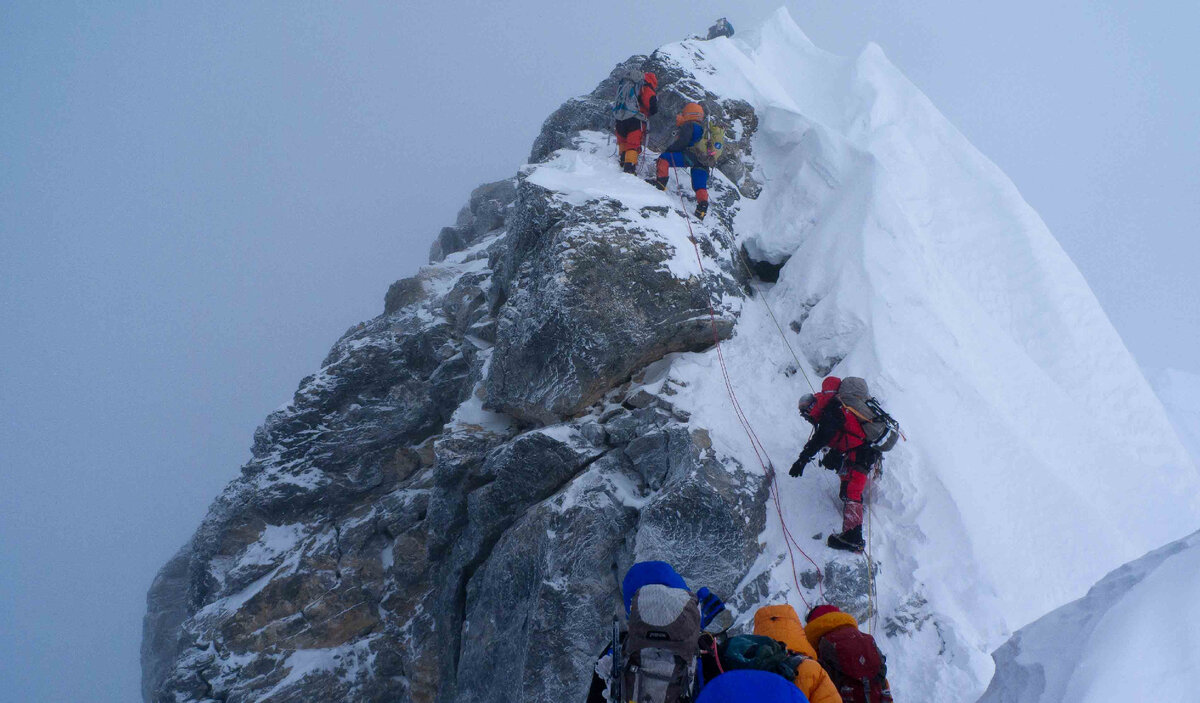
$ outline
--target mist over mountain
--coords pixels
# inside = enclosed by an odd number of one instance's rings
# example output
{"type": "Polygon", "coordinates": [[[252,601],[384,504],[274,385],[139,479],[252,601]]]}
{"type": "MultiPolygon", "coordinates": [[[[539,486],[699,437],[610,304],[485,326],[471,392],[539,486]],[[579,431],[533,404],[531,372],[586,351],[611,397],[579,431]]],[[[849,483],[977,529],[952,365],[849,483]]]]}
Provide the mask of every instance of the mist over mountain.
{"type": "Polygon", "coordinates": [[[1200,526],[1200,478],[1170,419],[1076,268],[1006,176],[970,144],[873,44],[851,59],[821,51],[782,9],[758,29],[712,40],[688,39],[624,61],[604,82],[550,114],[518,174],[477,188],[457,219],[433,240],[430,265],[387,290],[382,315],[351,327],[286,406],[271,414],[255,434],[253,457],[212,506],[192,540],[162,569],[149,594],[143,648],[143,696],[147,700],[582,701],[619,596],[620,577],[635,560],[668,560],[693,587],[707,586],[727,599],[741,629],[759,605],[833,602],[852,613],[880,640],[899,699],[974,701],[993,679],[992,653],[1017,629],[1082,595],[1104,574],[1200,526]],[[867,556],[826,549],[824,536],[840,525],[837,477],[814,468],[796,480],[783,474],[809,434],[795,401],[825,375],[862,376],[906,431],[869,495],[867,556]],[[702,223],[693,219],[692,189],[675,172],[665,193],[619,170],[608,108],[620,73],[630,67],[657,73],[661,111],[650,123],[652,149],[669,131],[679,107],[697,101],[727,129],[728,143],[710,179],[711,209],[702,223]]]}

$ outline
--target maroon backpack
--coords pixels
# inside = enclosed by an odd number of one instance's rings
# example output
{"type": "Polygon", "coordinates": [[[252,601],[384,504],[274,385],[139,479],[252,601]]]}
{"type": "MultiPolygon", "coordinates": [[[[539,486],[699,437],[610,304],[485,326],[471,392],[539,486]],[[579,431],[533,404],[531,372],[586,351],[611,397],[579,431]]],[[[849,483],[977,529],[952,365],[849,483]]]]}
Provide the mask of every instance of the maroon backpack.
{"type": "Polygon", "coordinates": [[[818,661],[826,670],[837,687],[844,703],[887,703],[893,700],[886,680],[886,668],[885,657],[879,650],[872,636],[862,632],[857,627],[846,626],[835,629],[822,637],[818,647],[818,661]]]}

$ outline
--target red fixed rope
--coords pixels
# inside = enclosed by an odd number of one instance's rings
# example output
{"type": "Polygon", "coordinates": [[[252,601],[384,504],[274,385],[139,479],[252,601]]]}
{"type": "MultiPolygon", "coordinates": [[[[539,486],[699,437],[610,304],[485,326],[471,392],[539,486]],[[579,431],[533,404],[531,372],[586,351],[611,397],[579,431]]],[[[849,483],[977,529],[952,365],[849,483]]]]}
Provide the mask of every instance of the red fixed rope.
{"type": "MultiPolygon", "coordinates": [[[[716,318],[710,295],[707,306],[714,342],[727,394],[736,416],[747,436],[758,461],[770,483],[769,492],[776,508],[776,512],[784,535],[796,591],[807,608],[811,607],[800,585],[793,548],[801,553],[816,569],[820,596],[824,600],[823,583],[823,574],[819,566],[800,546],[788,527],[782,509],[779,488],[774,469],[765,447],[759,439],[749,419],[740,405],[727,367],[716,324],[716,318]]],[[[702,257],[686,209],[686,203],[681,189],[679,194],[683,214],[701,273],[705,273],[702,257]]],[[[679,183],[678,168],[673,166],[677,184],[679,183]]]]}

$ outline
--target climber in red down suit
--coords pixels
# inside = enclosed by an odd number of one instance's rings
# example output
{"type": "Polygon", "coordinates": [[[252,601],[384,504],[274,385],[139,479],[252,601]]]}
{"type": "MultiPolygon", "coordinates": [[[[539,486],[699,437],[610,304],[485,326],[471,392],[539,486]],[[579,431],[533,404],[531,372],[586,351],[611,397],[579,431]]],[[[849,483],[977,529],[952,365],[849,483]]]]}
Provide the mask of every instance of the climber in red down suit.
{"type": "MultiPolygon", "coordinates": [[[[864,513],[863,498],[868,485],[870,472],[880,454],[865,443],[865,433],[857,416],[843,405],[838,396],[839,390],[845,393],[842,380],[831,376],[823,380],[821,392],[801,400],[801,411],[805,418],[815,426],[815,431],[788,473],[795,477],[801,476],[805,467],[823,447],[830,449],[821,464],[838,473],[841,479],[840,496],[844,503],[842,533],[829,536],[827,543],[830,547],[847,551],[862,552],[865,546],[862,531],[864,513]]],[[[846,380],[862,384],[861,394],[866,395],[865,381],[855,378],[846,380]]]]}

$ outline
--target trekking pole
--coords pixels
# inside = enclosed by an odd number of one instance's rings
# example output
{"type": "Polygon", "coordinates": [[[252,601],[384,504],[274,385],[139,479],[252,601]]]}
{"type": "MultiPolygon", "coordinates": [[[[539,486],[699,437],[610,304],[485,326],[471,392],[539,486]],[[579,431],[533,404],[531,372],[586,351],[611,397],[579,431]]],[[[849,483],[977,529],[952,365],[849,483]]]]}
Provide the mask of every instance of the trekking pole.
{"type": "Polygon", "coordinates": [[[615,138],[617,120],[614,115],[608,137],[608,142],[615,150],[615,154],[619,159],[622,155],[619,140],[615,138]],[[614,146],[614,141],[616,142],[614,146]]]}
{"type": "Polygon", "coordinates": [[[611,650],[612,656],[612,663],[610,687],[610,700],[614,703],[625,703],[624,696],[620,644],[620,625],[619,618],[615,613],[613,617],[611,650]]]}

